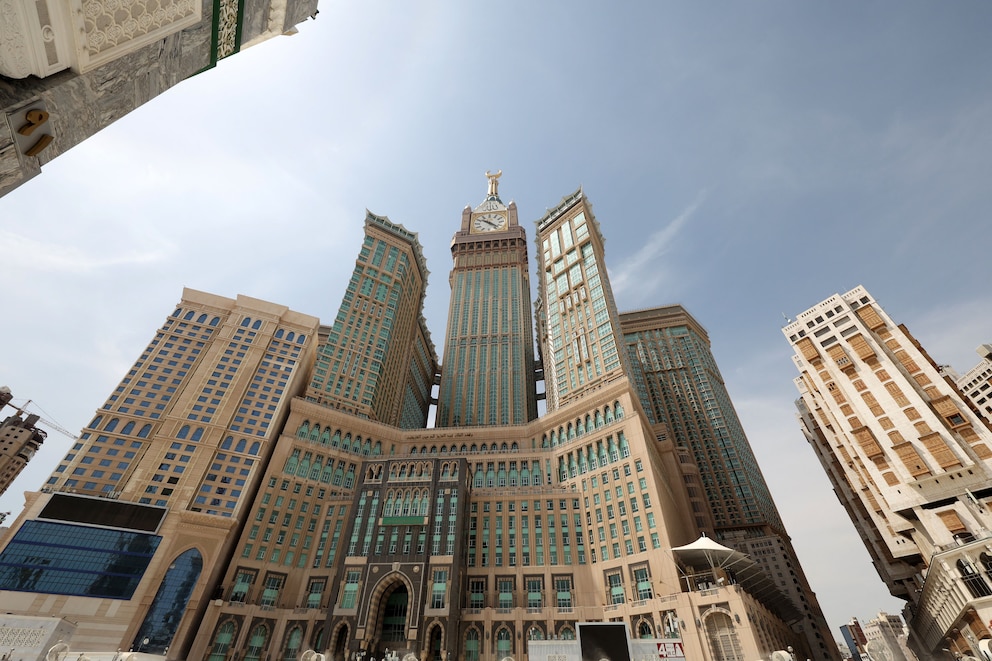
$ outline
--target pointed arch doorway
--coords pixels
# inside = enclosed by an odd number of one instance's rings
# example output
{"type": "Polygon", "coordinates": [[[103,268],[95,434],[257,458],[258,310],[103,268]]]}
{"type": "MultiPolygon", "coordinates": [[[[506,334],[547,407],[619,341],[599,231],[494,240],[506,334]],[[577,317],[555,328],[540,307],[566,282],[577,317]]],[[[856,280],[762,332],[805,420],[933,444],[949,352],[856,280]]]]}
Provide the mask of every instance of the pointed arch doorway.
{"type": "Polygon", "coordinates": [[[397,582],[393,588],[384,597],[380,603],[379,631],[376,638],[383,647],[396,648],[397,644],[406,642],[406,628],[409,605],[409,592],[405,583],[397,582]]]}

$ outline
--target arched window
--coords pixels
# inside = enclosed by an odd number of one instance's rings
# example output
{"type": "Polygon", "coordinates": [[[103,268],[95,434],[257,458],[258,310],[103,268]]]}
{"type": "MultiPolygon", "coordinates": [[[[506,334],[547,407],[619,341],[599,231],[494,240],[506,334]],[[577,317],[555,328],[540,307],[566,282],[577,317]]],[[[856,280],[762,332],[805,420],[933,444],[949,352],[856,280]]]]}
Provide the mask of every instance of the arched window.
{"type": "Polygon", "coordinates": [[[559,631],[559,638],[563,640],[575,640],[575,633],[571,626],[565,625],[559,631]]]}
{"type": "Polygon", "coordinates": [[[480,638],[478,630],[474,628],[467,630],[464,649],[465,661],[479,661],[480,644],[480,638]]]}
{"type": "Polygon", "coordinates": [[[237,443],[235,448],[235,452],[241,453],[245,452],[247,445],[246,439],[241,438],[237,443]]]}
{"type": "Polygon", "coordinates": [[[284,471],[289,474],[295,474],[296,471],[299,464],[299,458],[300,450],[296,448],[288,459],[284,467],[284,471]]]}
{"type": "Polygon", "coordinates": [[[535,625],[530,627],[527,636],[528,640],[544,640],[544,634],[543,630],[539,627],[535,625]]]}
{"type": "Polygon", "coordinates": [[[184,425],[180,430],[177,435],[177,439],[186,439],[189,434],[190,428],[188,425],[184,425]]]}
{"type": "Polygon", "coordinates": [[[251,455],[257,456],[260,450],[260,441],[256,441],[252,443],[248,453],[251,455]]]}
{"type": "Polygon", "coordinates": [[[618,421],[624,417],[624,411],[622,406],[618,400],[614,404],[615,413],[615,417],[618,421]]]}
{"type": "Polygon", "coordinates": [[[297,431],[297,437],[302,438],[306,438],[309,434],[309,421],[303,421],[299,427],[297,431]]]}
{"type": "Polygon", "coordinates": [[[292,342],[295,338],[295,333],[291,331],[286,335],[286,341],[288,342],[292,342]]]}
{"type": "Polygon", "coordinates": [[[261,321],[260,319],[255,321],[252,325],[252,329],[256,330],[260,329],[262,324],[262,319],[261,321]]]}
{"type": "Polygon", "coordinates": [[[979,558],[980,563],[984,569],[987,576],[992,580],[992,555],[986,552],[982,552],[979,558]]]}
{"type": "Polygon", "coordinates": [[[192,320],[194,316],[195,312],[191,310],[187,312],[188,313],[184,316],[184,320],[192,320]]]}
{"type": "Polygon", "coordinates": [[[200,315],[197,319],[197,323],[206,323],[208,317],[205,313],[200,315]]]}
{"type": "Polygon", "coordinates": [[[175,634],[186,613],[186,607],[202,569],[202,557],[198,550],[194,548],[181,553],[169,566],[141,626],[138,630],[133,647],[139,647],[144,653],[163,654],[170,645],[175,634]]]}
{"type": "Polygon", "coordinates": [[[97,428],[98,426],[102,421],[102,416],[98,415],[93,420],[88,427],[93,428],[97,428]]]}
{"type": "Polygon", "coordinates": [[[301,334],[297,336],[296,343],[298,344],[302,344],[305,342],[306,336],[303,334],[301,334]]]}
{"type": "Polygon", "coordinates": [[[137,435],[138,438],[147,438],[153,426],[149,423],[143,426],[140,430],[137,435]]]}
{"type": "Polygon", "coordinates": [[[104,430],[106,432],[113,432],[116,428],[119,422],[119,419],[115,418],[109,421],[104,430]]]}
{"type": "Polygon", "coordinates": [[[198,427],[193,433],[190,440],[195,442],[201,440],[202,436],[204,432],[204,427],[198,427]]]}
{"type": "Polygon", "coordinates": [[[646,620],[641,620],[637,626],[637,638],[653,638],[653,632],[651,624],[646,620]]]}
{"type": "Polygon", "coordinates": [[[181,315],[182,311],[182,309],[181,308],[177,308],[172,315],[174,317],[178,317],[181,315]]]}
{"type": "Polygon", "coordinates": [[[242,321],[241,323],[241,327],[247,327],[251,324],[251,320],[249,317],[245,317],[242,321]]]}
{"type": "Polygon", "coordinates": [[[705,619],[704,627],[712,658],[716,661],[744,661],[744,655],[739,638],[730,615],[724,612],[711,612],[705,619]]]}
{"type": "Polygon", "coordinates": [[[216,316],[211,319],[209,326],[214,327],[218,325],[220,321],[220,317],[216,316]]]}
{"type": "Polygon", "coordinates": [[[957,568],[964,582],[973,598],[978,599],[983,597],[992,596],[992,591],[987,583],[968,560],[962,558],[957,561],[957,568]]]}
{"type": "Polygon", "coordinates": [[[224,450],[230,450],[232,446],[233,442],[233,437],[228,435],[222,442],[220,448],[224,450]]]}
{"type": "Polygon", "coordinates": [[[265,648],[268,636],[268,628],[263,624],[258,624],[252,631],[248,642],[248,646],[243,661],[259,661],[265,648]]]}
{"type": "Polygon", "coordinates": [[[217,630],[214,640],[210,655],[208,656],[207,661],[225,661],[236,631],[236,627],[234,622],[229,620],[221,625],[217,630]]]}
{"type": "Polygon", "coordinates": [[[324,649],[325,628],[323,627],[318,628],[313,637],[311,646],[315,651],[319,651],[324,649]]]}
{"type": "Polygon", "coordinates": [[[127,435],[132,433],[135,426],[134,421],[128,421],[122,429],[120,433],[123,435],[127,435]]]}
{"type": "Polygon", "coordinates": [[[284,661],[296,661],[299,650],[302,644],[303,634],[302,627],[296,625],[289,633],[286,638],[286,644],[284,650],[283,657],[284,661]]]}
{"type": "Polygon", "coordinates": [[[279,330],[278,328],[274,334],[274,339],[279,339],[283,338],[284,334],[284,330],[280,328],[279,330]]]}
{"type": "Polygon", "coordinates": [[[504,627],[496,633],[496,655],[497,659],[501,660],[511,655],[512,653],[512,638],[511,633],[508,628],[504,627]]]}

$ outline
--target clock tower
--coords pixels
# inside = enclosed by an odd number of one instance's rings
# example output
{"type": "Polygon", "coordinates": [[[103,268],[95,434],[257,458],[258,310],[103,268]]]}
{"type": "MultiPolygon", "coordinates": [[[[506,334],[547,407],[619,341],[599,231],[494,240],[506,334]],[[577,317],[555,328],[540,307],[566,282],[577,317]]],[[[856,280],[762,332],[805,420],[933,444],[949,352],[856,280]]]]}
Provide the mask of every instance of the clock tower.
{"type": "Polygon", "coordinates": [[[488,189],[485,199],[475,208],[467,207],[463,210],[461,226],[452,239],[453,268],[450,275],[451,295],[436,419],[436,427],[522,424],[537,417],[533,332],[530,318],[531,304],[526,234],[518,221],[516,203],[504,204],[497,193],[501,173],[487,173],[488,189]]]}

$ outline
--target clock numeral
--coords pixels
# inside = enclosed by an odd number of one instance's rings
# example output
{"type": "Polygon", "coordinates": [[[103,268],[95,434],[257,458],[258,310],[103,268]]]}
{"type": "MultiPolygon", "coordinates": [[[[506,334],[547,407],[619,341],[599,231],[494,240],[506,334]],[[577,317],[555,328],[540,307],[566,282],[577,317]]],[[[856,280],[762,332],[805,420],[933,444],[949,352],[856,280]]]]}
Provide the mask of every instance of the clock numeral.
{"type": "Polygon", "coordinates": [[[17,130],[18,134],[25,136],[29,136],[38,128],[48,121],[50,115],[47,111],[38,109],[31,109],[25,115],[25,119],[29,122],[17,130]]]}
{"type": "MultiPolygon", "coordinates": [[[[25,137],[29,137],[33,135],[35,131],[44,126],[50,118],[50,113],[43,109],[35,108],[26,112],[24,116],[27,123],[17,129],[17,134],[25,137]]],[[[39,136],[33,145],[23,152],[27,156],[36,156],[44,150],[53,142],[54,138],[52,135],[46,133],[39,136]]]]}
{"type": "Polygon", "coordinates": [[[25,151],[25,155],[30,156],[35,156],[48,147],[53,140],[53,136],[49,134],[43,134],[32,147],[25,151]]]}

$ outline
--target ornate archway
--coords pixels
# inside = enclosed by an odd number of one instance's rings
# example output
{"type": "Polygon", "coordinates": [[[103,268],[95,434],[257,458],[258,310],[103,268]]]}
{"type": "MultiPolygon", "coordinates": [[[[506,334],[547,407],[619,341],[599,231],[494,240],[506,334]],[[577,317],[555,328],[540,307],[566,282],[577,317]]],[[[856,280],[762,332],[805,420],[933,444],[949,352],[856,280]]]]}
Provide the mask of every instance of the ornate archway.
{"type": "MultiPolygon", "coordinates": [[[[330,642],[327,648],[330,655],[328,661],[348,661],[349,657],[349,652],[348,645],[350,638],[350,630],[348,624],[342,623],[335,628],[332,634],[330,642]]],[[[320,648],[314,647],[315,651],[322,652],[320,648]]]]}
{"type": "Polygon", "coordinates": [[[388,647],[393,648],[406,641],[407,621],[414,592],[406,577],[402,573],[394,572],[382,578],[372,593],[369,603],[369,616],[366,628],[366,638],[365,645],[368,649],[381,651],[388,647]]]}
{"type": "Polygon", "coordinates": [[[444,639],[444,630],[442,624],[434,622],[428,628],[427,639],[427,648],[429,652],[428,658],[432,661],[445,661],[442,657],[442,651],[445,646],[444,639]]]}

